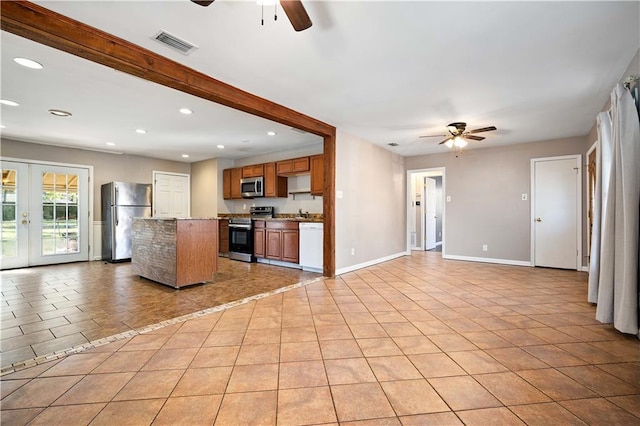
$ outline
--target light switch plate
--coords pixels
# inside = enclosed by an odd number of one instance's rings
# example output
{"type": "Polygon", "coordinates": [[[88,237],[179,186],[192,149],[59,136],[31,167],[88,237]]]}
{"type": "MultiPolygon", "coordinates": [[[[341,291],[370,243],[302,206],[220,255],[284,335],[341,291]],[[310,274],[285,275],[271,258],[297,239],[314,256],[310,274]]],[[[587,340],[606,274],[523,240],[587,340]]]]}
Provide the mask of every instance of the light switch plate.
{"type": "Polygon", "coordinates": [[[451,196],[447,196],[446,199],[447,202],[451,202],[451,196]]]}
{"type": "Polygon", "coordinates": [[[523,193],[522,196],[522,200],[525,201],[528,199],[528,195],[525,193],[523,193]]]}
{"type": "Polygon", "coordinates": [[[343,197],[343,191],[339,190],[337,190],[336,193],[336,198],[338,199],[342,199],[343,197]]]}

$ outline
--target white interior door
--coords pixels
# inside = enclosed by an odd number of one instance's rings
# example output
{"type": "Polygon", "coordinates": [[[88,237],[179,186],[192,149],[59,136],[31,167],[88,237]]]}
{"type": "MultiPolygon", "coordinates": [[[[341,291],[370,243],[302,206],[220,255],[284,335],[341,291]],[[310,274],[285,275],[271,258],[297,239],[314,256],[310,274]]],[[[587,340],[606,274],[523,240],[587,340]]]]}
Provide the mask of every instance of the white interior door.
{"type": "Polygon", "coordinates": [[[533,227],[532,243],[533,265],[569,269],[579,269],[581,236],[580,223],[580,180],[581,172],[580,156],[572,156],[533,160],[533,194],[532,205],[533,227]]]}
{"type": "Polygon", "coordinates": [[[435,248],[437,239],[436,232],[436,180],[428,177],[424,179],[424,190],[425,195],[424,199],[425,205],[425,234],[424,238],[425,244],[425,250],[430,250],[435,248]]]}
{"type": "Polygon", "coordinates": [[[2,177],[1,190],[2,202],[1,221],[2,225],[0,232],[2,246],[0,259],[2,264],[2,269],[18,268],[28,266],[29,248],[28,240],[29,236],[29,178],[28,165],[24,163],[2,161],[2,177]]]}
{"type": "Polygon", "coordinates": [[[190,175],[160,172],[153,172],[154,177],[153,194],[153,216],[158,217],[168,217],[183,218],[190,217],[190,175]]]}

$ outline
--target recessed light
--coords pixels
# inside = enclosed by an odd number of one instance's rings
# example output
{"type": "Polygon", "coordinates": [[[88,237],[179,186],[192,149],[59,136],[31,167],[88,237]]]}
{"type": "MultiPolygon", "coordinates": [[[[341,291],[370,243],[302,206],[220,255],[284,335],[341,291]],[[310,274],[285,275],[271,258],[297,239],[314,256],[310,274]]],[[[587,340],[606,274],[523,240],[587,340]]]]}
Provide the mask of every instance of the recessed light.
{"type": "Polygon", "coordinates": [[[68,117],[73,115],[69,112],[61,110],[53,109],[49,109],[48,112],[53,115],[61,117],[68,117]]]}
{"type": "Polygon", "coordinates": [[[17,57],[12,60],[17,63],[25,67],[33,69],[42,69],[43,65],[38,62],[35,61],[27,58],[17,57]]]}
{"type": "Polygon", "coordinates": [[[193,111],[187,108],[183,108],[179,109],[179,112],[185,115],[189,115],[193,113],[193,111]]]}
{"type": "Polygon", "coordinates": [[[220,149],[224,149],[225,147],[224,145],[220,144],[216,146],[218,147],[216,148],[220,149]]]}
{"type": "Polygon", "coordinates": [[[136,129],[135,132],[139,134],[146,134],[147,132],[146,130],[142,129],[136,129]]]}
{"type": "Polygon", "coordinates": [[[116,144],[112,142],[107,142],[106,145],[111,146],[115,146],[116,144]]]}
{"type": "Polygon", "coordinates": [[[182,154],[182,157],[185,158],[189,158],[189,155],[187,154],[182,154]]]}
{"type": "Polygon", "coordinates": [[[18,106],[20,105],[16,102],[9,100],[4,99],[0,99],[0,104],[10,106],[18,106]]]}
{"type": "Polygon", "coordinates": [[[278,134],[274,131],[269,131],[268,130],[267,135],[272,136],[274,136],[278,134]]]}

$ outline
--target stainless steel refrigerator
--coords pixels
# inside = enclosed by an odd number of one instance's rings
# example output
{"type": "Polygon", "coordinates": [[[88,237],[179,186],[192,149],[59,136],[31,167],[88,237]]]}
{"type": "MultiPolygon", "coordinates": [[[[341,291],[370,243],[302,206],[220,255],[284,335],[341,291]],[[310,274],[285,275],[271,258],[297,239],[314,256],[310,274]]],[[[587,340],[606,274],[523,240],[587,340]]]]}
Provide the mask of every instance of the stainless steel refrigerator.
{"type": "Polygon", "coordinates": [[[123,182],[112,182],[102,185],[101,189],[102,203],[102,218],[103,222],[102,233],[102,259],[112,262],[122,261],[131,259],[131,230],[134,217],[152,217],[152,188],[151,184],[142,184],[123,182]]]}

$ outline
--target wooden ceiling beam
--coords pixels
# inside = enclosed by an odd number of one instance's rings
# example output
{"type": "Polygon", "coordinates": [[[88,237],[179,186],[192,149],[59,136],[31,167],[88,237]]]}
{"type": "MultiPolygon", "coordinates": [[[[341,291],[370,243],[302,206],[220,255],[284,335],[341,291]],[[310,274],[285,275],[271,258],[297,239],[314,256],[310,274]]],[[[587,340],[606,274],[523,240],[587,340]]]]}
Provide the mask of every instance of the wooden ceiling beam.
{"type": "Polygon", "coordinates": [[[323,274],[330,277],[335,276],[335,177],[336,155],[336,127],[232,86],[115,36],[30,2],[0,0],[0,25],[2,30],[141,78],[251,114],[321,136],[324,141],[324,182],[323,205],[324,224],[323,241],[323,274]]]}

